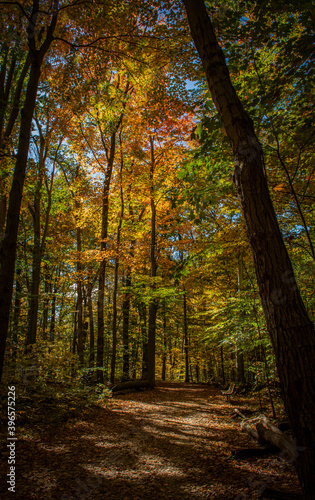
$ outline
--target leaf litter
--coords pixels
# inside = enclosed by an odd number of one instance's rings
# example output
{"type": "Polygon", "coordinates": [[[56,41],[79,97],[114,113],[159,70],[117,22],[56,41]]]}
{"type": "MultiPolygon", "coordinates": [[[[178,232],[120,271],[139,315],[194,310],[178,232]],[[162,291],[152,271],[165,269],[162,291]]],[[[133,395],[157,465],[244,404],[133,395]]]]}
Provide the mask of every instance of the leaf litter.
{"type": "MultiPolygon", "coordinates": [[[[231,456],[232,450],[256,446],[249,437],[241,431],[238,422],[232,418],[233,408],[257,410],[257,404],[254,398],[246,398],[236,395],[232,403],[228,403],[219,391],[206,385],[175,383],[159,383],[155,389],[116,395],[105,404],[86,404],[82,398],[75,404],[58,402],[61,418],[54,417],[52,410],[52,400],[42,401],[42,409],[36,404],[36,418],[27,420],[22,412],[20,429],[17,421],[17,478],[15,499],[98,500],[102,499],[137,500],[172,499],[176,500],[219,499],[256,499],[266,486],[300,493],[297,478],[293,465],[282,467],[280,460],[275,456],[236,460],[231,456]],[[66,415],[65,406],[69,411],[66,415]]],[[[12,493],[8,492],[6,484],[2,481],[0,492],[2,499],[12,498],[12,493]]],[[[7,458],[4,453],[1,457],[1,467],[4,472],[7,467],[7,458]]]]}

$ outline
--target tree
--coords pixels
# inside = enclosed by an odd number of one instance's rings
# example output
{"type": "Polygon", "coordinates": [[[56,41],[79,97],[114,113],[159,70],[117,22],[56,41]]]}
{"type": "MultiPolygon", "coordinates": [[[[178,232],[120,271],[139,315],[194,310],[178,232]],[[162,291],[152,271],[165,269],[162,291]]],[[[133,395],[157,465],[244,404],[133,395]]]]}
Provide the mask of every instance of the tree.
{"type": "MultiPolygon", "coordinates": [[[[0,379],[1,381],[8,328],[14,276],[15,260],[19,219],[23,188],[28,155],[33,115],[36,103],[37,91],[40,78],[42,64],[53,40],[54,31],[57,23],[58,5],[58,0],[55,0],[51,5],[51,9],[44,14],[51,19],[46,28],[46,35],[44,39],[37,49],[37,35],[34,30],[39,28],[36,21],[40,10],[39,0],[34,0],[32,6],[32,10],[28,18],[27,36],[28,42],[29,52],[31,60],[30,71],[23,109],[21,113],[21,119],[18,148],[17,156],[11,188],[7,213],[5,233],[0,252],[0,324],[1,328],[0,345],[0,379]]],[[[45,26],[40,27],[40,40],[45,26]]],[[[23,12],[25,10],[20,6],[23,12]]]]}
{"type": "MultiPolygon", "coordinates": [[[[36,123],[39,135],[38,141],[39,145],[35,140],[38,156],[38,172],[35,186],[34,199],[33,204],[27,204],[33,219],[33,228],[34,234],[32,264],[32,275],[28,316],[28,331],[26,341],[26,347],[36,343],[39,297],[39,292],[41,273],[41,265],[44,254],[49,225],[49,221],[52,199],[51,201],[57,156],[62,140],[61,138],[55,152],[52,162],[52,171],[50,177],[46,169],[46,162],[48,157],[50,142],[52,142],[52,130],[57,128],[56,118],[51,125],[51,117],[46,109],[47,114],[46,118],[45,131],[43,129],[38,117],[36,117],[36,123]],[[43,230],[41,226],[42,197],[42,187],[45,182],[47,194],[47,204],[43,224],[43,230]]],[[[47,103],[47,108],[52,107],[51,103],[47,103]]]]}
{"type": "Polygon", "coordinates": [[[299,479],[306,499],[312,499],[313,493],[315,462],[315,391],[313,382],[315,377],[315,337],[314,326],[307,314],[296,283],[290,259],[281,234],[271,200],[263,167],[262,149],[256,135],[252,121],[244,109],[231,82],[228,70],[222,50],[218,44],[213,27],[207,13],[203,0],[183,0],[186,10],[192,36],[203,65],[211,94],[231,144],[235,161],[234,179],[245,222],[246,230],[252,249],[259,290],[269,331],[275,354],[285,405],[299,449],[303,450],[297,457],[299,479]]]}

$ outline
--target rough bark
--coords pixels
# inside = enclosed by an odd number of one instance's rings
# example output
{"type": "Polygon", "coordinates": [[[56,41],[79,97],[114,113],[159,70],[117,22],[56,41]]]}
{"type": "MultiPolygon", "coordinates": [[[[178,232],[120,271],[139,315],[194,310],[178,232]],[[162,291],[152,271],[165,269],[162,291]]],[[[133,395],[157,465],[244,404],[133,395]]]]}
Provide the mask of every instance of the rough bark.
{"type": "Polygon", "coordinates": [[[213,28],[207,13],[203,0],[184,0],[193,39],[203,64],[212,98],[222,120],[233,150],[235,160],[234,179],[245,223],[247,235],[252,249],[258,285],[268,329],[274,350],[285,406],[290,419],[299,454],[297,461],[299,478],[306,500],[313,498],[313,487],[315,480],[315,362],[315,337],[314,326],[308,316],[294,277],[292,266],[277,221],[264,173],[261,147],[255,133],[252,121],[244,109],[231,82],[223,53],[217,42],[213,28]]]}

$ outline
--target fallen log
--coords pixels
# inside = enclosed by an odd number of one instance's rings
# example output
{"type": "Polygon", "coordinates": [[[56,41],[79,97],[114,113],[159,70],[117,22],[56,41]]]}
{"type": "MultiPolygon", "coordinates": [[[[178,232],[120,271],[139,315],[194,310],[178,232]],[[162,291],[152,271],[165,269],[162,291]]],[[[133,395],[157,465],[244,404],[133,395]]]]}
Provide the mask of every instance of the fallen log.
{"type": "Polygon", "coordinates": [[[246,432],[255,440],[261,443],[262,444],[267,442],[260,438],[260,437],[257,431],[257,430],[250,426],[248,422],[243,421],[241,422],[240,423],[240,427],[246,432]]]}
{"type": "Polygon", "coordinates": [[[240,423],[241,428],[262,445],[269,443],[278,449],[284,451],[288,460],[295,460],[296,456],[296,452],[292,440],[283,434],[283,432],[274,425],[269,418],[262,414],[251,419],[246,418],[236,407],[233,412],[243,419],[240,423]],[[256,425],[256,430],[251,426],[255,421],[256,425]]]}
{"type": "Polygon", "coordinates": [[[247,417],[236,408],[233,411],[233,413],[242,418],[242,420],[244,420],[249,423],[255,423],[265,418],[266,419],[269,421],[265,415],[261,414],[255,417],[250,417],[252,418],[247,417]]]}
{"type": "Polygon", "coordinates": [[[244,420],[247,420],[247,417],[238,410],[238,408],[234,408],[233,413],[234,413],[239,416],[244,420]]]}
{"type": "Polygon", "coordinates": [[[283,432],[271,422],[269,418],[268,419],[265,415],[261,415],[260,414],[259,419],[264,426],[276,433],[282,436],[284,436],[283,432]]]}
{"type": "Polygon", "coordinates": [[[272,444],[278,448],[286,453],[288,459],[293,459],[294,461],[296,457],[296,453],[293,442],[287,438],[278,428],[276,432],[266,427],[260,422],[256,424],[256,429],[260,439],[268,442],[272,444]]]}

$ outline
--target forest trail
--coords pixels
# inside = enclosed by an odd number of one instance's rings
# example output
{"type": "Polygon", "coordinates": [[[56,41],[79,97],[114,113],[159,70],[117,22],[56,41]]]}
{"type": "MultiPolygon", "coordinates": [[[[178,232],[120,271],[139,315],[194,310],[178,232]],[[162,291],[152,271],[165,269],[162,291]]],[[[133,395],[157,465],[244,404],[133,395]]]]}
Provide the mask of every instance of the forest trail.
{"type": "Polygon", "coordinates": [[[90,408],[77,419],[71,420],[38,439],[28,438],[27,434],[19,440],[17,450],[18,464],[17,492],[14,498],[23,499],[90,500],[109,499],[126,500],[191,499],[249,499],[256,498],[252,484],[275,479],[273,486],[284,483],[293,491],[297,486],[296,478],[291,469],[280,474],[274,471],[275,457],[244,461],[230,459],[231,450],[254,445],[246,435],[239,432],[239,424],[230,417],[235,404],[241,409],[248,408],[248,402],[236,395],[232,404],[226,402],[219,390],[202,385],[170,383],[161,385],[153,390],[115,395],[105,407],[90,408]]]}

